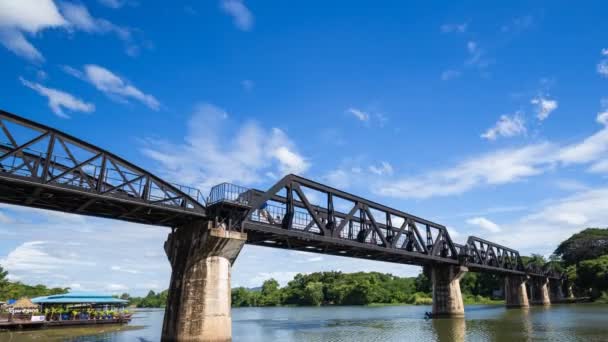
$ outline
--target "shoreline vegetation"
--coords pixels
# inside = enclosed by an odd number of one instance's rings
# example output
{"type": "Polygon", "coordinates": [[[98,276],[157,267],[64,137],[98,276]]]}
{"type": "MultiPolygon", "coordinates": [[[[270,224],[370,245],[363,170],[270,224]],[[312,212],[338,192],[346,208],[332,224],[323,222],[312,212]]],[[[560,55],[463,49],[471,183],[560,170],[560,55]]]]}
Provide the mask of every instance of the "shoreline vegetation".
{"type": "MultiPolygon", "coordinates": [[[[403,305],[432,305],[430,280],[422,273],[415,277],[402,277],[376,272],[343,273],[339,272],[318,272],[309,274],[298,274],[282,288],[275,279],[266,280],[260,288],[251,289],[240,287],[232,288],[232,307],[293,306],[365,305],[370,306],[403,305]]],[[[544,268],[552,268],[567,275],[564,288],[566,297],[571,293],[576,297],[588,297],[595,303],[608,304],[608,228],[587,228],[573,235],[561,243],[547,261],[542,255],[522,256],[522,261],[526,266],[531,264],[544,268]]],[[[504,282],[501,276],[488,273],[467,272],[460,281],[464,304],[504,304],[500,290],[504,282]]],[[[48,288],[42,284],[33,286],[8,280],[8,273],[0,265],[0,301],[25,297],[33,297],[67,293],[70,288],[48,288]]],[[[127,292],[118,297],[129,301],[130,306],[140,308],[163,308],[167,300],[168,291],[157,292],[151,291],[144,297],[132,297],[127,292]]]]}
{"type": "MultiPolygon", "coordinates": [[[[232,307],[297,306],[333,306],[354,305],[377,306],[400,305],[432,305],[431,284],[427,277],[422,273],[416,277],[402,277],[376,272],[343,273],[339,272],[318,272],[309,274],[297,274],[286,286],[281,288],[276,280],[270,279],[264,282],[261,288],[251,289],[240,287],[232,289],[232,307]]],[[[461,281],[461,287],[465,304],[496,304],[505,303],[502,299],[491,297],[500,279],[492,274],[484,274],[468,273],[461,281]]]]}

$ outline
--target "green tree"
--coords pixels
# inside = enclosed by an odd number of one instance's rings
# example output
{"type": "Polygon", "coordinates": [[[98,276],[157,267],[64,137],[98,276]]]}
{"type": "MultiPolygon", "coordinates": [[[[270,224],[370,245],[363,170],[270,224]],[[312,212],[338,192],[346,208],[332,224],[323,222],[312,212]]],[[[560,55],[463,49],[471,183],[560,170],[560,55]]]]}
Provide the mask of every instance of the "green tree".
{"type": "Polygon", "coordinates": [[[9,285],[8,278],[8,271],[5,271],[0,265],[0,300],[4,297],[7,287],[8,283],[9,285]]]}
{"type": "Polygon", "coordinates": [[[306,285],[304,293],[304,298],[306,302],[310,305],[318,306],[322,304],[324,299],[324,295],[323,288],[324,288],[323,283],[319,282],[311,282],[306,285]]]}
{"type": "Polygon", "coordinates": [[[604,255],[595,259],[581,261],[577,268],[577,285],[582,288],[590,288],[592,297],[596,298],[600,296],[602,291],[608,290],[608,255],[604,255]]]}
{"type": "Polygon", "coordinates": [[[560,256],[566,266],[577,264],[584,260],[594,259],[608,253],[608,229],[594,228],[587,228],[580,232],[573,235],[569,238],[561,243],[555,251],[556,256],[560,256]]]}
{"type": "Polygon", "coordinates": [[[239,288],[232,289],[231,294],[232,305],[233,307],[237,307],[252,306],[252,304],[250,301],[250,297],[249,292],[246,288],[242,287],[237,287],[239,288]]]}
{"type": "Polygon", "coordinates": [[[425,272],[421,272],[416,278],[415,283],[416,292],[430,293],[432,290],[432,284],[430,280],[424,273],[425,272]]]}
{"type": "Polygon", "coordinates": [[[279,283],[274,279],[269,279],[264,282],[262,286],[261,293],[261,304],[265,306],[276,306],[282,304],[281,292],[279,289],[279,283]]]}

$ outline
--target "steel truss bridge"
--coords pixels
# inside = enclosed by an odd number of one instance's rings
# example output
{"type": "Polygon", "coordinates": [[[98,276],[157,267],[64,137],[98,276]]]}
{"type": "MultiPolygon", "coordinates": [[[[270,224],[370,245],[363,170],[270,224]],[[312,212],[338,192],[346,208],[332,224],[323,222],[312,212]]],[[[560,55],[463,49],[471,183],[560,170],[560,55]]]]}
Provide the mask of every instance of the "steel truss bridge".
{"type": "Polygon", "coordinates": [[[67,134],[0,109],[0,202],[11,204],[176,228],[193,221],[212,220],[228,229],[246,232],[249,244],[407,264],[423,265],[434,264],[463,265],[474,271],[560,279],[561,275],[553,270],[536,267],[525,268],[518,251],[474,236],[469,237],[464,244],[457,244],[451,238],[445,226],[295,175],[286,176],[266,191],[250,189],[227,183],[220,184],[212,188],[210,195],[206,198],[196,189],[170,183],[135,165],[107,151],[67,134]]]}

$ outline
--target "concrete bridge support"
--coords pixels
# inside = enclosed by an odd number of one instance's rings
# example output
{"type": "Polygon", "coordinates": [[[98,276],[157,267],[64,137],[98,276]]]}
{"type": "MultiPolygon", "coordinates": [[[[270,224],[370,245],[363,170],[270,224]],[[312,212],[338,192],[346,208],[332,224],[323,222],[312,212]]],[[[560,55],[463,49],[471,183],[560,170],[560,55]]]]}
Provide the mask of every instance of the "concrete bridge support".
{"type": "Polygon", "coordinates": [[[432,311],[433,317],[464,317],[464,306],[460,286],[460,280],[468,270],[466,267],[437,264],[430,266],[430,278],[432,282],[432,299],[433,297],[432,311]]]}
{"type": "Polygon", "coordinates": [[[505,292],[505,301],[507,308],[525,308],[529,307],[529,302],[526,287],[526,276],[508,275],[505,278],[505,284],[504,288],[505,292]]]}
{"type": "Polygon", "coordinates": [[[532,277],[530,281],[530,289],[531,299],[530,303],[534,305],[543,305],[547,306],[551,304],[549,293],[549,279],[545,277],[532,277]]]}
{"type": "Polygon", "coordinates": [[[553,303],[561,301],[564,299],[563,288],[563,284],[561,280],[557,279],[550,279],[549,282],[549,291],[550,301],[553,303]]]}
{"type": "Polygon", "coordinates": [[[162,334],[162,341],[231,341],[231,294],[230,279],[231,267],[246,240],[246,234],[232,231],[228,231],[220,227],[213,227],[211,221],[200,221],[174,230],[169,236],[165,244],[165,250],[172,267],[172,272],[167,305],[165,313],[162,334]]]}

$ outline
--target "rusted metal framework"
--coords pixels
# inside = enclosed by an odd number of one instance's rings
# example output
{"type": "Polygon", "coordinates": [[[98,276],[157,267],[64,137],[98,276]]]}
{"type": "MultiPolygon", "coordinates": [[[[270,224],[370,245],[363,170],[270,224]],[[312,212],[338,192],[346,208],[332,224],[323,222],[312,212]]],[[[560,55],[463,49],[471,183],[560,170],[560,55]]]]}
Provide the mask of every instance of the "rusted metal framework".
{"type": "Polygon", "coordinates": [[[111,153],[64,133],[4,111],[0,111],[0,202],[87,215],[118,219],[154,225],[175,226],[185,222],[206,217],[204,201],[198,190],[168,183],[138,167],[111,153]]]}
{"type": "Polygon", "coordinates": [[[287,175],[266,192],[236,187],[228,184],[222,184],[212,190],[209,209],[210,214],[222,219],[228,219],[225,223],[233,229],[240,229],[248,232],[252,244],[286,248],[340,255],[416,264],[437,261],[458,264],[458,254],[456,248],[444,226],[304,178],[294,175],[287,175]],[[237,210],[233,207],[229,204],[237,205],[237,210]]]}
{"type": "Polygon", "coordinates": [[[454,244],[445,226],[296,175],[287,175],[265,192],[226,183],[214,186],[206,202],[198,190],[169,183],[111,153],[64,133],[7,112],[0,110],[0,202],[19,205],[176,228],[195,220],[213,220],[229,229],[247,231],[250,244],[401,263],[423,265],[438,263],[469,266],[470,270],[558,278],[562,275],[553,270],[530,266],[525,268],[517,251],[476,237],[469,237],[464,245],[454,244]]]}
{"type": "Polygon", "coordinates": [[[510,270],[512,274],[518,272],[524,275],[525,271],[524,266],[518,251],[509,248],[480,238],[474,236],[470,236],[461,252],[465,259],[467,265],[474,269],[486,269],[490,270],[501,269],[510,270]]]}
{"type": "Polygon", "coordinates": [[[219,223],[231,228],[247,232],[250,244],[401,263],[424,265],[430,263],[440,263],[465,265],[475,271],[537,276],[549,276],[547,272],[525,268],[518,251],[477,237],[469,237],[465,245],[460,245],[453,242],[445,226],[412,215],[322,184],[294,175],[288,175],[265,192],[249,189],[226,183],[218,185],[211,190],[208,209],[209,215],[216,217],[219,223]]]}

